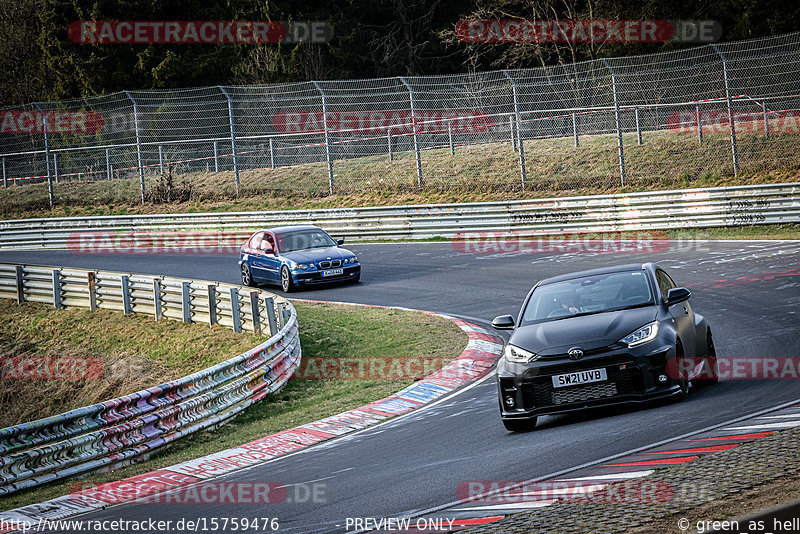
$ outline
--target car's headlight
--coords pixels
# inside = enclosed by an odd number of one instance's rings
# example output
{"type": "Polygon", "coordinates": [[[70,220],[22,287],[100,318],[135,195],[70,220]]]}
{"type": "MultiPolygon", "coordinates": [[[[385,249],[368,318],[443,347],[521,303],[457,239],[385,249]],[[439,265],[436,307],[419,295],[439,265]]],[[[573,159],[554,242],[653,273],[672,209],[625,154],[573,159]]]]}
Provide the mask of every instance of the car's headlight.
{"type": "Polygon", "coordinates": [[[655,321],[640,328],[621,339],[620,342],[626,344],[631,348],[646,343],[655,339],[658,333],[659,323],[655,321]]]}
{"type": "Polygon", "coordinates": [[[350,263],[353,264],[358,263],[358,261],[359,261],[357,256],[353,256],[350,260],[350,263]]]}
{"type": "Polygon", "coordinates": [[[538,359],[539,355],[512,345],[506,345],[504,352],[505,359],[513,363],[528,363],[538,359]]]}
{"type": "Polygon", "coordinates": [[[309,267],[309,265],[307,264],[298,264],[294,266],[294,270],[307,270],[309,267]]]}

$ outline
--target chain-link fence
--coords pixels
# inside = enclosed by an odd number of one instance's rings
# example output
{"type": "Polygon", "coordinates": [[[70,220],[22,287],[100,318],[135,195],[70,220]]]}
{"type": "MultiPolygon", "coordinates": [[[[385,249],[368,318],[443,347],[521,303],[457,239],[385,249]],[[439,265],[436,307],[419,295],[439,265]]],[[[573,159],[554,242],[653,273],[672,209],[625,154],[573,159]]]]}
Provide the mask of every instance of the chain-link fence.
{"type": "Polygon", "coordinates": [[[145,200],[157,177],[170,168],[212,191],[224,189],[232,196],[248,191],[317,196],[338,193],[385,191],[539,191],[622,186],[646,188],[681,184],[695,178],[798,167],[800,142],[800,32],[780,36],[648,55],[538,68],[466,74],[149,91],[130,91],[77,100],[32,104],[2,111],[0,146],[4,186],[47,181],[51,206],[63,182],[127,178],[127,190],[116,182],[114,187],[145,200]]]}

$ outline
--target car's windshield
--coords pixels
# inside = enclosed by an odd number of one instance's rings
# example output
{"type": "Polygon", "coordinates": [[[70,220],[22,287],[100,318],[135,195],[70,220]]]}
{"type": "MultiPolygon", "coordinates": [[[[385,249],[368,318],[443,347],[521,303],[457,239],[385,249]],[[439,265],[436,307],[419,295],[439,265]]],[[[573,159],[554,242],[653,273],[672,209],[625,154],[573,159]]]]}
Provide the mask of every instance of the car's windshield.
{"type": "Polygon", "coordinates": [[[539,286],[533,293],[523,313],[522,325],[571,317],[605,312],[652,304],[653,298],[646,274],[642,271],[633,271],[590,276],[539,286]]]}
{"type": "Polygon", "coordinates": [[[277,235],[278,247],[280,252],[288,252],[311,248],[330,247],[337,244],[328,234],[321,230],[310,229],[308,230],[296,231],[277,235]]]}

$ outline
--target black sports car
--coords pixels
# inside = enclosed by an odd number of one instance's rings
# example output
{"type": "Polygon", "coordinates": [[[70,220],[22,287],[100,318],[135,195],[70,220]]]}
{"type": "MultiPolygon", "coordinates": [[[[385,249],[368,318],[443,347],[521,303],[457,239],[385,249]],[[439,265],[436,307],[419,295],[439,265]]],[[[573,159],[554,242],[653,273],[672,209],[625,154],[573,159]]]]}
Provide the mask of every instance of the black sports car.
{"type": "Polygon", "coordinates": [[[712,382],[716,380],[716,356],[710,327],[702,316],[694,312],[688,302],[690,291],[676,286],[671,277],[658,265],[647,263],[598,269],[563,275],[540,281],[529,291],[516,320],[510,315],[496,317],[492,324],[496,329],[514,329],[498,366],[498,390],[502,421],[509,431],[532,430],[539,415],[566,412],[621,403],[637,403],[664,397],[685,398],[692,382],[712,382]],[[680,362],[692,362],[690,368],[680,362]]]}

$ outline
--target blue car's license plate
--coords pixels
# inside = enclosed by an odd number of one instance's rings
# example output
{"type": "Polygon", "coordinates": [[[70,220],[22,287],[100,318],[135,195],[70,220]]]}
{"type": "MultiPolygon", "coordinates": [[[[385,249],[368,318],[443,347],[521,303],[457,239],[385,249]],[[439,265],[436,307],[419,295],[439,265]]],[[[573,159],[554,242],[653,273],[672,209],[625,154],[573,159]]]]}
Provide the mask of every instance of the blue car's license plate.
{"type": "Polygon", "coordinates": [[[340,268],[341,269],[336,269],[326,270],[322,272],[323,276],[331,276],[340,275],[344,273],[344,270],[340,268]]]}

